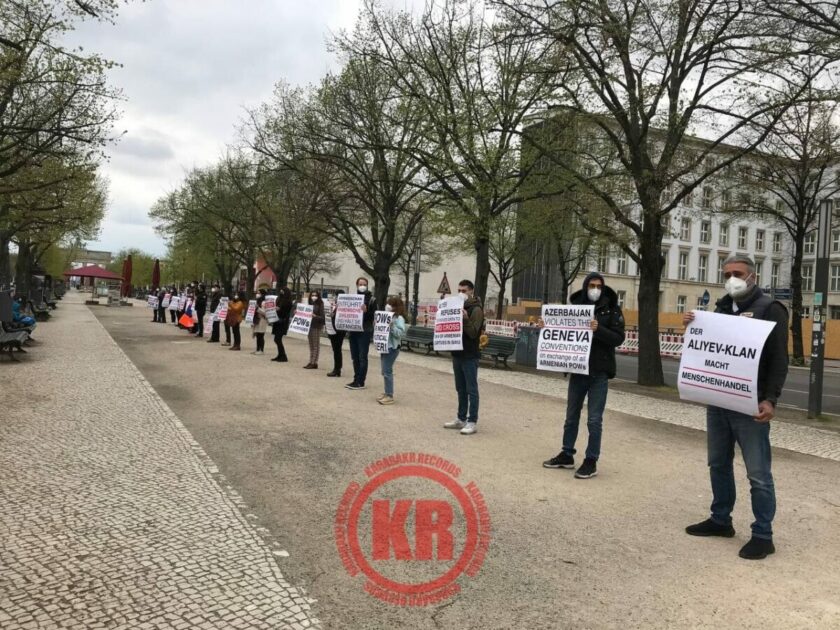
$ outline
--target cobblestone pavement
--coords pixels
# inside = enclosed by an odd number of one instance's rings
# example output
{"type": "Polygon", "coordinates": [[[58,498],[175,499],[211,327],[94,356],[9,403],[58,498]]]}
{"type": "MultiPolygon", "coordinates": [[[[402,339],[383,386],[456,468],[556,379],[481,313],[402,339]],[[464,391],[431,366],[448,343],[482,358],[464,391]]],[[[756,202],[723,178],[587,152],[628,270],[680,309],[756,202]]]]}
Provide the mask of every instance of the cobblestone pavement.
{"type": "MultiPolygon", "coordinates": [[[[661,400],[611,389],[608,396],[607,409],[613,411],[704,431],[706,427],[705,408],[697,405],[661,400]]],[[[772,424],[771,440],[774,446],[809,455],[840,461],[840,434],[811,427],[777,421],[772,424]]],[[[495,369],[480,369],[479,379],[484,382],[504,385],[553,397],[565,399],[568,381],[561,377],[495,369]]],[[[452,373],[451,363],[445,358],[402,351],[398,361],[447,373],[452,373]]],[[[780,408],[779,417],[784,419],[784,409],[780,408]]]]}
{"type": "Polygon", "coordinates": [[[50,322],[39,325],[36,336],[40,341],[19,364],[0,363],[0,506],[0,628],[7,630],[42,628],[122,628],[129,629],[174,628],[319,628],[305,593],[285,581],[274,559],[287,553],[273,547],[241,512],[237,495],[222,490],[214,466],[180,422],[74,293],[69,293],[50,322]]]}

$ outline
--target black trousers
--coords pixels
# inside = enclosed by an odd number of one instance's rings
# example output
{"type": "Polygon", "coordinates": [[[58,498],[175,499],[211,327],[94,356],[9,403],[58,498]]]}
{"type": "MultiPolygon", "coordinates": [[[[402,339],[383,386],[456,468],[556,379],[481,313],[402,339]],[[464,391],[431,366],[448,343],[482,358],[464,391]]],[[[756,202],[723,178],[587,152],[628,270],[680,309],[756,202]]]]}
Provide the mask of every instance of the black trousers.
{"type": "Polygon", "coordinates": [[[166,323],[166,309],[161,307],[160,306],[157,310],[157,316],[156,320],[160,323],[166,323]]]}
{"type": "Polygon", "coordinates": [[[264,351],[265,343],[265,333],[253,333],[256,341],[256,351],[260,352],[264,351]]]}
{"type": "Polygon", "coordinates": [[[176,311],[172,310],[168,311],[170,312],[171,323],[176,323],[177,319],[177,315],[176,311]]]}
{"type": "Polygon", "coordinates": [[[234,347],[240,347],[241,341],[240,324],[236,324],[231,327],[233,332],[234,343],[234,347]]]}
{"type": "Polygon", "coordinates": [[[226,322],[224,323],[224,327],[226,338],[226,343],[230,345],[231,339],[231,326],[226,322]]]}
{"type": "Polygon", "coordinates": [[[198,319],[197,323],[195,325],[194,329],[195,333],[199,336],[203,336],[204,332],[204,321],[205,311],[197,310],[196,312],[198,319]]]}
{"type": "Polygon", "coordinates": [[[332,348],[334,361],[334,371],[340,373],[343,366],[343,355],[342,350],[343,342],[347,331],[335,331],[338,333],[329,337],[332,348]]]}
{"type": "Polygon", "coordinates": [[[283,335],[274,335],[274,341],[277,348],[277,358],[286,359],[287,357],[285,349],[283,343],[283,335]]]}
{"type": "Polygon", "coordinates": [[[212,326],[211,337],[211,341],[219,341],[220,333],[220,324],[222,323],[217,320],[212,322],[212,326]]]}

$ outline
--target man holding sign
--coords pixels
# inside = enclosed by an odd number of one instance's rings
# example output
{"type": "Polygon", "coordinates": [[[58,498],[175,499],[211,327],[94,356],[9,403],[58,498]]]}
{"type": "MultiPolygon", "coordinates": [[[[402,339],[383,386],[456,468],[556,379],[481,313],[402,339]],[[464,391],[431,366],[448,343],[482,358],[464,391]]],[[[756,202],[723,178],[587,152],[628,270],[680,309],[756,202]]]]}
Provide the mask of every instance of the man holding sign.
{"type": "Polygon", "coordinates": [[[608,391],[608,383],[616,374],[615,349],[623,343],[625,337],[623,312],[619,306],[616,293],[604,283],[603,276],[594,272],[587,275],[580,290],[570,296],[570,304],[578,308],[559,314],[558,321],[541,321],[540,339],[543,369],[559,369],[572,373],[569,379],[566,417],[564,425],[562,451],[556,456],[542,463],[545,468],[573,468],[583,401],[587,399],[588,413],[587,426],[589,435],[584,461],[575,473],[575,478],[586,479],[597,476],[597,462],[600,456],[603,417],[608,391]],[[583,312],[592,312],[591,317],[581,318],[583,312]],[[546,340],[547,331],[558,331],[546,340]]]}
{"type": "Polygon", "coordinates": [[[776,508],[774,483],[771,471],[771,450],[769,438],[769,425],[788,372],[787,333],[787,312],[784,306],[763,293],[756,283],[755,264],[747,255],[734,254],[725,261],[723,271],[727,295],[717,301],[715,313],[730,316],[729,330],[736,333],[734,339],[723,339],[723,333],[718,333],[718,339],[707,339],[706,328],[715,325],[715,317],[686,312],[682,322],[688,327],[679,378],[681,396],[694,399],[699,391],[716,403],[707,405],[707,431],[708,459],[713,497],[710,518],[685,528],[689,535],[731,537],[735,535],[731,515],[735,505],[734,448],[736,441],[740,446],[751,487],[751,498],[754,517],[751,540],[739,551],[740,558],[761,560],[775,551],[772,538],[772,523],[776,508]],[[772,323],[763,330],[754,330],[760,322],[756,319],[772,323]],[[699,366],[696,359],[704,354],[708,355],[699,366]],[[751,413],[745,413],[745,400],[751,413]]]}

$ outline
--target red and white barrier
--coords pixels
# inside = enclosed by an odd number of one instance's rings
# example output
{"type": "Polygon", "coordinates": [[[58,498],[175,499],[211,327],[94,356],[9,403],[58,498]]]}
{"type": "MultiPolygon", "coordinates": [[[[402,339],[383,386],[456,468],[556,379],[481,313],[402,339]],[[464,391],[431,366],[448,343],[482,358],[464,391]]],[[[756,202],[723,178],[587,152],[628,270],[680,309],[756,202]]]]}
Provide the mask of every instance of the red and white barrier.
{"type": "MultiPolygon", "coordinates": [[[[660,355],[664,357],[670,357],[677,358],[681,357],[683,342],[683,334],[659,333],[660,349],[660,355]]],[[[638,354],[639,350],[639,344],[638,331],[626,331],[624,342],[616,349],[618,353],[627,354],[638,354]]]]}

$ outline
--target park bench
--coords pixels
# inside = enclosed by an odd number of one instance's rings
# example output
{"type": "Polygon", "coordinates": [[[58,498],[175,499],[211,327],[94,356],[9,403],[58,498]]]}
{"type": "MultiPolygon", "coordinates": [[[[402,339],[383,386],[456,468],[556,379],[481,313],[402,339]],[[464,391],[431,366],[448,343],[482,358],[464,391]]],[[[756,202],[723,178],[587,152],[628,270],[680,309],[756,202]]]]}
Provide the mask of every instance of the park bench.
{"type": "Polygon", "coordinates": [[[413,351],[412,344],[421,347],[425,347],[427,355],[434,351],[434,329],[421,326],[410,326],[402,340],[403,346],[409,351],[413,351]]]}
{"type": "Polygon", "coordinates": [[[29,300],[28,303],[29,308],[31,311],[34,318],[38,321],[46,321],[50,316],[49,309],[46,304],[41,304],[37,305],[31,300],[29,300]]]}
{"type": "Polygon", "coordinates": [[[25,327],[16,327],[13,323],[13,317],[12,298],[10,292],[0,292],[0,353],[6,352],[12,361],[19,361],[13,354],[13,351],[24,352],[23,343],[29,340],[30,330],[25,327]]]}
{"type": "Polygon", "coordinates": [[[516,338],[493,335],[489,335],[488,343],[481,351],[482,356],[494,358],[494,369],[498,367],[499,361],[501,361],[506,369],[510,369],[507,362],[508,358],[514,354],[516,346],[516,338]]]}

